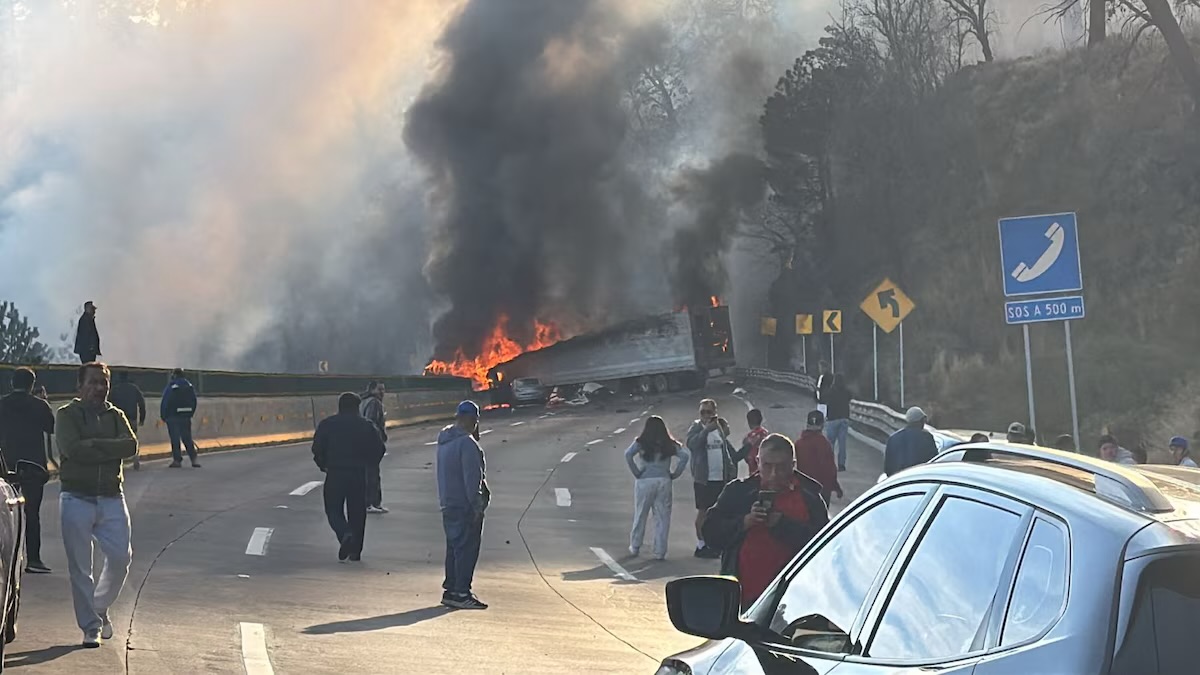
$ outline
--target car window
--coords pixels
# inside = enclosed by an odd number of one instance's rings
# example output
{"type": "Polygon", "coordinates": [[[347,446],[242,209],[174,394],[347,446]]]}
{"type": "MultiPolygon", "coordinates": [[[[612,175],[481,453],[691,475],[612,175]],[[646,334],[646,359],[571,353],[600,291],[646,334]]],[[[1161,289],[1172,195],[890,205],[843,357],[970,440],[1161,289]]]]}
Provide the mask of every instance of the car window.
{"type": "Polygon", "coordinates": [[[1021,519],[1017,514],[965,498],[949,497],[940,506],[900,577],[869,647],[868,657],[885,659],[934,661],[957,657],[981,648],[989,614],[997,592],[1001,575],[1021,519]]]}
{"type": "Polygon", "coordinates": [[[1065,532],[1061,528],[1039,518],[1035,523],[1020,562],[1002,633],[1001,645],[1005,646],[1017,644],[1038,636],[1059,617],[1067,591],[1068,557],[1068,544],[1065,532]]]}
{"type": "Polygon", "coordinates": [[[1195,674],[1200,654],[1200,574],[1200,555],[1179,555],[1151,563],[1141,577],[1128,633],[1114,660],[1112,675],[1141,675],[1148,672],[1163,675],[1195,674]]]}
{"type": "Polygon", "coordinates": [[[794,646],[823,652],[848,653],[848,633],[872,585],[896,539],[924,498],[924,494],[907,494],[880,502],[858,515],[819,549],[788,582],[772,620],[772,630],[794,646]]]}

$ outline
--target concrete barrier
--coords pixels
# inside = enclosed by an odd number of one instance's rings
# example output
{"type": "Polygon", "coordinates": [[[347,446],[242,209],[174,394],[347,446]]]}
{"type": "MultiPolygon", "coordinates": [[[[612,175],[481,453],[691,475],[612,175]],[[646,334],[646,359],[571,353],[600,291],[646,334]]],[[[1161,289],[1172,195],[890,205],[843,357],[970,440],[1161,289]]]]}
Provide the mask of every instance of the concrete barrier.
{"type": "MultiPolygon", "coordinates": [[[[310,440],[320,420],[336,413],[338,396],[330,394],[309,396],[249,397],[200,397],[193,423],[193,436],[200,451],[253,447],[310,440]]],[[[445,390],[408,390],[386,394],[385,402],[390,427],[452,418],[457,404],[465,393],[445,390]]],[[[165,423],[159,419],[159,397],[147,397],[147,424],[137,432],[143,459],[170,455],[169,437],[165,423]]],[[[55,410],[65,404],[66,400],[51,400],[55,410]]]]}

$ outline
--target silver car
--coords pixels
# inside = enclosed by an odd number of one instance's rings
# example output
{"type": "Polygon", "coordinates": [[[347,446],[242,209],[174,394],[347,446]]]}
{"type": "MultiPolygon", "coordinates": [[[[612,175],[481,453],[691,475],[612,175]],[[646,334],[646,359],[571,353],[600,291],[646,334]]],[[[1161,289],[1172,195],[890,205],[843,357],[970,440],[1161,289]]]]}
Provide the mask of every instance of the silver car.
{"type": "Polygon", "coordinates": [[[512,396],[512,403],[517,404],[533,404],[531,403],[543,404],[547,402],[549,397],[549,389],[543,385],[538,378],[532,377],[526,377],[514,379],[511,386],[512,396]]]}
{"type": "Polygon", "coordinates": [[[678,630],[710,640],[696,649],[665,659],[658,675],[806,674],[871,675],[936,672],[947,675],[1075,674],[1140,675],[1200,673],[1200,572],[1200,470],[1156,465],[1124,466],[1080,455],[1027,446],[985,443],[957,446],[926,464],[905,470],[869,490],[819,533],[745,612],[740,611],[738,581],[728,577],[689,577],[667,584],[668,613],[678,630]]]}

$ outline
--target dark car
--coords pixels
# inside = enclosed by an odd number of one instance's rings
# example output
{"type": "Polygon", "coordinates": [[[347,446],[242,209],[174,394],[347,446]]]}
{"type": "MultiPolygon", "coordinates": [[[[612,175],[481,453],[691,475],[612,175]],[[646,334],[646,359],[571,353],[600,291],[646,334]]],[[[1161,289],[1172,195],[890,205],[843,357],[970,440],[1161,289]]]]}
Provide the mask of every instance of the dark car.
{"type": "Polygon", "coordinates": [[[926,464],[905,470],[869,490],[822,531],[744,614],[739,612],[740,586],[730,577],[689,577],[667,584],[670,619],[679,630],[711,640],[696,649],[665,659],[659,675],[793,674],[880,675],[935,672],[950,675],[1071,674],[1142,675],[1200,673],[1200,517],[1200,470],[1156,465],[1124,466],[1075,454],[1033,447],[991,443],[956,447],[926,464]]]}

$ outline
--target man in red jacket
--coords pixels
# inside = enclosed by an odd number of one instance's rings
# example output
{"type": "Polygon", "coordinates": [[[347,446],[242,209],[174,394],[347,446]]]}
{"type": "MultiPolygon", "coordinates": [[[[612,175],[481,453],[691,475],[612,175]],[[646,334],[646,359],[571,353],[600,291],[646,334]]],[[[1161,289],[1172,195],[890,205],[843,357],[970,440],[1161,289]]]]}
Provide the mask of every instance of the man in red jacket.
{"type": "Polygon", "coordinates": [[[815,480],[822,486],[821,495],[828,505],[834,492],[841,499],[844,494],[838,480],[838,468],[835,461],[832,446],[823,432],[825,418],[821,411],[815,410],[809,413],[807,420],[807,427],[795,444],[796,469],[815,480]]]}

